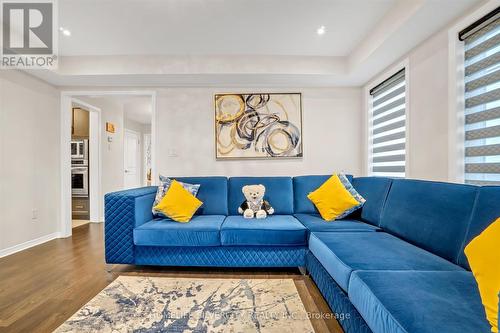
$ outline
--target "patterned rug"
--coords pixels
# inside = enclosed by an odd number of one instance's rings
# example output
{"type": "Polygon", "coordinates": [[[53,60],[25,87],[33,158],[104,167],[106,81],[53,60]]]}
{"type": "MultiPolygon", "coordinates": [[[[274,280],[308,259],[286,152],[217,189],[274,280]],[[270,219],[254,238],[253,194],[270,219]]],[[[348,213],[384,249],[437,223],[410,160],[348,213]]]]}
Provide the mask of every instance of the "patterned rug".
{"type": "Polygon", "coordinates": [[[200,279],[120,276],[56,330],[56,332],[232,332],[314,332],[296,288],[292,279],[200,279]]]}

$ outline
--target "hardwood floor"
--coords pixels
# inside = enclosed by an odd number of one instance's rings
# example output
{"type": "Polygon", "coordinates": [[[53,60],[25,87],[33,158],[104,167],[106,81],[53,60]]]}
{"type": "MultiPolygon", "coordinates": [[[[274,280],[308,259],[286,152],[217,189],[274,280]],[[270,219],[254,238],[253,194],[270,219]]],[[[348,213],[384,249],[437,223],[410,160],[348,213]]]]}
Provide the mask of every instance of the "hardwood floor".
{"type": "Polygon", "coordinates": [[[75,228],[83,225],[86,224],[90,223],[90,221],[89,220],[85,220],[73,219],[72,222],[72,228],[75,228]]]}
{"type": "Polygon", "coordinates": [[[0,332],[50,332],[56,328],[116,278],[120,275],[139,275],[172,277],[223,278],[289,278],[293,279],[306,309],[316,317],[320,314],[328,314],[322,318],[311,320],[316,332],[343,332],[336,320],[332,319],[330,309],[313,282],[309,277],[301,275],[298,270],[244,269],[180,268],[116,265],[108,273],[104,262],[103,225],[90,223],[73,229],[72,238],[54,240],[7,257],[0,259],[0,332]]]}

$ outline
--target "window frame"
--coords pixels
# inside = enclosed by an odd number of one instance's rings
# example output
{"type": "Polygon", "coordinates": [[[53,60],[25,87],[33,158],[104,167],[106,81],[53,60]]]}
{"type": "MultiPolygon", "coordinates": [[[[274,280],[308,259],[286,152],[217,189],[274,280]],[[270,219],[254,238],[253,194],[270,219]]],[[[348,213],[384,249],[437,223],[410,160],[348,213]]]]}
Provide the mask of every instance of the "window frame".
{"type": "Polygon", "coordinates": [[[498,7],[498,1],[491,0],[486,3],[458,21],[455,25],[448,29],[448,129],[448,182],[465,183],[465,79],[464,70],[465,56],[465,43],[459,40],[458,33],[494,10],[498,7]]]}
{"type": "MultiPolygon", "coordinates": [[[[500,128],[500,117],[496,116],[490,119],[478,121],[477,115],[484,115],[487,110],[498,109],[500,102],[500,98],[497,93],[500,89],[500,81],[497,81],[494,75],[495,81],[486,83],[482,81],[491,74],[498,75],[500,72],[500,62],[494,62],[481,67],[474,72],[464,76],[464,80],[470,80],[465,84],[464,101],[466,107],[465,112],[464,137],[465,135],[464,166],[465,169],[464,174],[465,178],[464,182],[470,184],[500,184],[498,170],[493,170],[496,168],[500,165],[498,158],[500,154],[491,155],[484,151],[481,154],[481,150],[500,143],[500,133],[493,134],[496,136],[489,136],[474,138],[468,138],[467,134],[476,131],[484,131],[493,128],[500,128]],[[474,82],[479,84],[467,91],[469,82],[474,82]],[[476,110],[469,114],[467,112],[467,107],[476,110]],[[493,169],[488,169],[488,165],[492,165],[493,169]],[[472,152],[476,150],[477,156],[472,152]],[[470,100],[473,105],[469,105],[470,100]]],[[[465,39],[463,40],[466,51],[468,47],[467,43],[471,43],[472,50],[479,45],[483,48],[486,43],[487,49],[481,49],[479,53],[467,56],[467,50],[465,53],[465,63],[469,65],[468,61],[474,61],[474,65],[479,64],[486,59],[490,59],[493,55],[492,51],[500,49],[500,43],[490,44],[490,41],[494,40],[492,36],[500,37],[500,21],[497,10],[493,16],[494,20],[489,22],[491,24],[489,29],[481,31],[481,35],[472,34],[467,38],[474,38],[476,40],[465,39]]],[[[464,67],[464,71],[468,67],[464,67]]]]}
{"type": "Polygon", "coordinates": [[[379,75],[368,83],[364,88],[365,106],[365,110],[364,115],[365,119],[364,138],[365,145],[364,154],[364,174],[370,176],[378,176],[373,173],[373,165],[372,161],[373,157],[372,150],[372,131],[373,129],[371,123],[372,119],[371,115],[372,109],[372,97],[370,94],[370,90],[388,79],[400,70],[404,69],[405,81],[405,146],[405,174],[404,178],[409,178],[411,175],[410,152],[411,143],[410,136],[411,111],[410,86],[410,70],[409,59],[407,58],[391,67],[383,73],[379,75]]]}

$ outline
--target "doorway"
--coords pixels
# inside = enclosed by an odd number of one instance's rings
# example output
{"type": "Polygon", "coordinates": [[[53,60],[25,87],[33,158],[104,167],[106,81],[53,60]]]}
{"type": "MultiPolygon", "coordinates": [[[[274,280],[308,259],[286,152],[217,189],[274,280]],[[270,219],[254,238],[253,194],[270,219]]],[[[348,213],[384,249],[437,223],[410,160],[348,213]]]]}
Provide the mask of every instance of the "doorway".
{"type": "Polygon", "coordinates": [[[142,151],[140,139],[140,133],[134,131],[129,129],[125,129],[124,138],[124,189],[136,188],[141,186],[141,169],[140,165],[142,161],[140,157],[142,151]]]}
{"type": "Polygon", "coordinates": [[[100,218],[99,208],[100,184],[101,169],[100,164],[101,157],[100,136],[101,110],[93,105],[76,98],[71,98],[71,142],[70,146],[71,150],[71,209],[72,229],[91,222],[99,222],[100,218]]]}
{"type": "Polygon", "coordinates": [[[72,116],[70,111],[74,105],[75,101],[88,109],[92,108],[89,121],[89,135],[88,142],[90,152],[94,146],[98,153],[96,157],[89,159],[89,170],[99,170],[99,172],[88,172],[89,210],[90,222],[104,222],[104,195],[109,192],[148,185],[152,184],[147,179],[155,179],[155,141],[156,95],[155,91],[63,91],[61,95],[61,193],[62,200],[60,229],[62,237],[69,237],[72,233],[72,192],[71,185],[72,181],[71,164],[71,132],[72,116]],[[144,141],[147,136],[149,148],[144,141]],[[138,107],[143,104],[148,107],[138,107]]]}

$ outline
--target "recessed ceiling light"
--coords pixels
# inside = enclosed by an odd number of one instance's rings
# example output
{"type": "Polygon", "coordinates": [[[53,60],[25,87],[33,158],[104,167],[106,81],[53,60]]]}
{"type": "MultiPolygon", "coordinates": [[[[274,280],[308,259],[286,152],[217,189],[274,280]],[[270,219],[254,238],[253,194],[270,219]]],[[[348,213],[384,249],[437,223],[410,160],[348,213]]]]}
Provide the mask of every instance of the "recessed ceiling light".
{"type": "Polygon", "coordinates": [[[326,33],[326,27],[322,25],[323,26],[318,27],[317,32],[318,35],[322,35],[326,33]]]}
{"type": "Polygon", "coordinates": [[[69,30],[62,27],[61,28],[60,26],[59,31],[61,31],[63,35],[67,36],[71,36],[71,31],[69,31],[69,30]]]}

